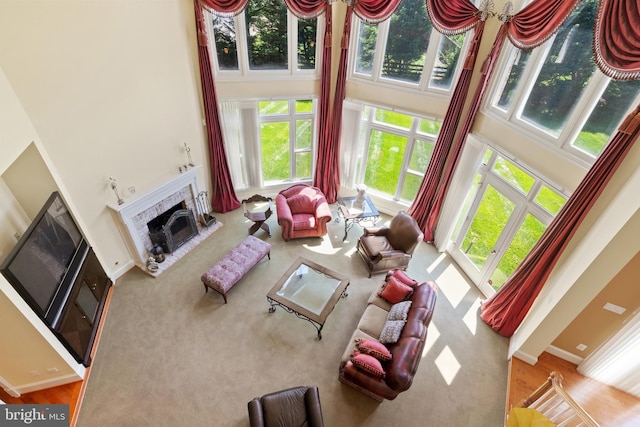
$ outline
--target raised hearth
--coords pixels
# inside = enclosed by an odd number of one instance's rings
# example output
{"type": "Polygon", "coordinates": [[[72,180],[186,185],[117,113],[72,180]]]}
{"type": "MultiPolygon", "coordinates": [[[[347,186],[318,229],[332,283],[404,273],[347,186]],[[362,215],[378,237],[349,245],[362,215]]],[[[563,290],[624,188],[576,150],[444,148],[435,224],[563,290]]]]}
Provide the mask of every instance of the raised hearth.
{"type": "Polygon", "coordinates": [[[178,204],[184,203],[184,210],[190,210],[197,217],[200,213],[197,208],[195,199],[198,193],[197,178],[196,173],[198,169],[194,168],[182,173],[161,186],[127,201],[123,205],[110,204],[109,206],[116,215],[117,223],[133,259],[138,267],[155,276],[165,270],[215,231],[221,224],[217,223],[205,228],[196,223],[197,231],[195,237],[181,243],[179,250],[174,249],[173,253],[168,255],[163,263],[159,264],[160,269],[156,272],[149,272],[146,267],[147,260],[154,246],[150,236],[148,223],[160,215],[178,204]]]}

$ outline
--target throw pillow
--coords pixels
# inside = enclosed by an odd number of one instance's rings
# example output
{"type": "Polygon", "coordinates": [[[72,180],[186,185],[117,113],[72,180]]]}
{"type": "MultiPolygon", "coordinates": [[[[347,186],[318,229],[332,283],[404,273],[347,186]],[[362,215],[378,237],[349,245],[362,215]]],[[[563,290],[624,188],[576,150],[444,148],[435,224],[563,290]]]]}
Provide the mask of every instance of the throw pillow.
{"type": "Polygon", "coordinates": [[[305,213],[310,214],[314,213],[315,209],[315,201],[308,198],[307,196],[299,194],[291,197],[287,201],[291,211],[292,215],[305,213]]]}
{"type": "Polygon", "coordinates": [[[379,360],[372,356],[367,354],[356,352],[351,359],[352,363],[357,367],[380,378],[384,378],[386,374],[379,360]]]}
{"type": "Polygon", "coordinates": [[[369,339],[358,338],[356,341],[356,347],[361,353],[368,354],[382,361],[386,361],[391,360],[392,356],[389,350],[383,344],[378,341],[369,339]]]}
{"type": "Polygon", "coordinates": [[[410,278],[405,272],[399,269],[395,269],[397,270],[394,270],[390,277],[394,277],[401,282],[413,288],[419,283],[414,279],[410,278]]]}
{"type": "Polygon", "coordinates": [[[389,320],[386,321],[380,334],[379,341],[385,344],[392,344],[397,342],[400,337],[403,328],[405,324],[405,321],[399,320],[389,320]]]}
{"type": "Polygon", "coordinates": [[[384,286],[382,290],[378,295],[390,303],[393,304],[400,302],[407,299],[411,294],[413,290],[411,287],[401,282],[393,277],[390,277],[384,286]]]}
{"type": "Polygon", "coordinates": [[[410,308],[412,301],[403,301],[393,305],[388,313],[387,320],[402,320],[406,321],[408,316],[408,312],[410,308]]]}

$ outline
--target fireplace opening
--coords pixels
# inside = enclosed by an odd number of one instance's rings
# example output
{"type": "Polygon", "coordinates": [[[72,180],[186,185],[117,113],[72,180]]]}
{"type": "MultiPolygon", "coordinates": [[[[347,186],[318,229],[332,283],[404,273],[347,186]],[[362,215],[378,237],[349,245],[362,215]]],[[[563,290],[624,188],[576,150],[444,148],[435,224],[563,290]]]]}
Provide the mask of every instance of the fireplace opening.
{"type": "Polygon", "coordinates": [[[171,253],[192,238],[198,234],[197,226],[194,214],[190,209],[186,209],[184,201],[175,205],[147,223],[150,237],[154,247],[160,246],[165,253],[171,253]]]}

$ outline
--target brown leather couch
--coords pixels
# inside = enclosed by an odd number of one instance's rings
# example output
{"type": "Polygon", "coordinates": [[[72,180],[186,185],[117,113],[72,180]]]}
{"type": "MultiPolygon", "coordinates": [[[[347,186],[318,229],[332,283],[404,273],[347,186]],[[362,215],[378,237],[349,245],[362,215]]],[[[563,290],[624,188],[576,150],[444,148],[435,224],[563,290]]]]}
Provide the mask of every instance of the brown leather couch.
{"type": "Polygon", "coordinates": [[[410,299],[412,301],[405,324],[397,342],[386,345],[392,355],[391,360],[381,363],[385,373],[384,379],[357,367],[351,360],[351,356],[356,349],[356,339],[373,339],[378,340],[389,311],[393,305],[377,295],[382,287],[376,289],[369,298],[367,306],[356,329],[350,339],[343,355],[339,370],[339,380],[381,403],[385,399],[394,400],[400,393],[409,389],[416,374],[420,363],[429,325],[433,314],[437,297],[437,287],[434,282],[428,281],[416,286],[410,299]]]}
{"type": "Polygon", "coordinates": [[[423,234],[414,218],[404,211],[399,211],[393,218],[389,226],[373,227],[364,228],[364,232],[357,244],[357,250],[369,270],[369,278],[373,274],[384,272],[397,268],[406,269],[418,244],[423,240],[423,234]]]}
{"type": "Polygon", "coordinates": [[[327,224],[332,218],[330,207],[323,193],[318,188],[304,184],[296,184],[280,192],[276,197],[276,206],[278,223],[281,227],[283,240],[287,240],[298,238],[324,236],[327,232],[327,224]]]}
{"type": "Polygon", "coordinates": [[[319,427],[323,426],[323,420],[318,389],[316,386],[301,386],[275,392],[259,397],[252,399],[248,404],[250,427],[271,426],[288,427],[286,426],[296,427],[300,426],[319,427]]]}

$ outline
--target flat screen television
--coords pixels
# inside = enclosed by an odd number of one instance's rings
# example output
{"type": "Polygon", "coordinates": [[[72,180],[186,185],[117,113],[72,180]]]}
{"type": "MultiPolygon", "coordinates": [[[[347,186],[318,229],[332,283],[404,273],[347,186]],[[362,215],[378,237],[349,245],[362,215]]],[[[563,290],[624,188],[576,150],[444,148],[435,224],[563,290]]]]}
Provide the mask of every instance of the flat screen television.
{"type": "Polygon", "coordinates": [[[76,276],[86,253],[88,246],[81,232],[67,208],[59,192],[54,191],[0,267],[0,271],[36,313],[53,328],[59,320],[63,308],[69,296],[76,276]]]}

